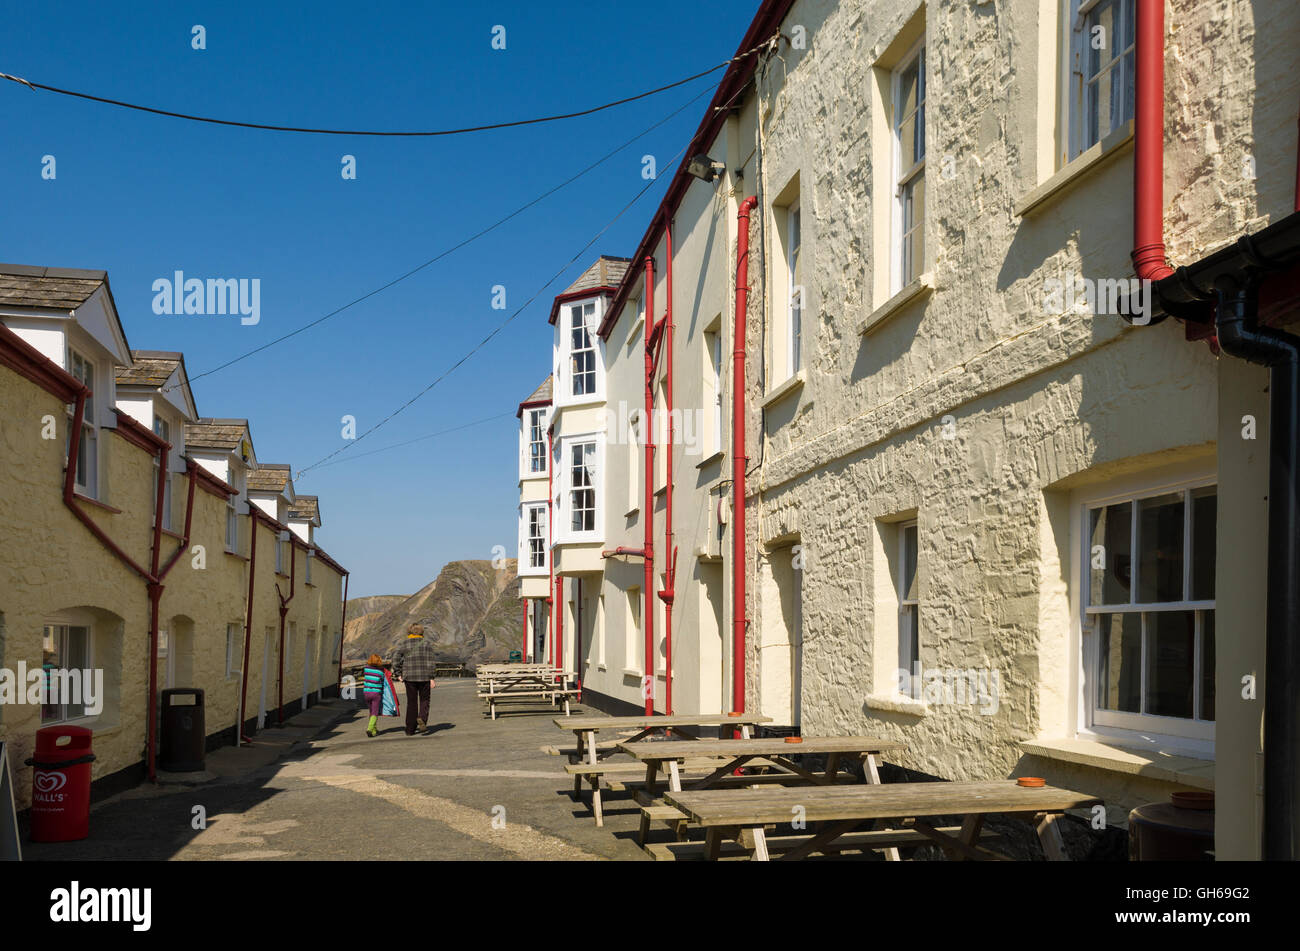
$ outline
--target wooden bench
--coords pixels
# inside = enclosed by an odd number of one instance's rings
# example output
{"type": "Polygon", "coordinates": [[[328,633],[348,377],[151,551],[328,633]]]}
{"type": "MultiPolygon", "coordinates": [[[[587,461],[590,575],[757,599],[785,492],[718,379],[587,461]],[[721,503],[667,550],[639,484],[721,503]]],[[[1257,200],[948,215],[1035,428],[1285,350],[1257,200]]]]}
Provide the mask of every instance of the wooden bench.
{"type": "MultiPolygon", "coordinates": [[[[900,847],[933,844],[934,840],[928,835],[913,829],[884,829],[849,833],[825,844],[818,850],[820,854],[835,855],[845,852],[861,852],[896,849],[900,847]]],[[[704,860],[708,858],[707,843],[684,841],[680,839],[673,842],[643,844],[644,850],[656,861],[704,860]]],[[[808,840],[805,836],[770,836],[765,840],[769,854],[786,855],[805,845],[808,840]]],[[[752,848],[728,840],[719,846],[716,858],[751,858],[752,848]]],[[[934,829],[937,833],[956,836],[961,833],[961,826],[945,826],[934,829]]],[[[980,830],[980,840],[998,839],[998,834],[990,830],[980,830]]],[[[665,814],[655,817],[665,821],[674,818],[665,814]]],[[[643,827],[648,828],[649,820],[643,817],[643,827]]]]}
{"type": "Polygon", "coordinates": [[[559,700],[563,700],[565,717],[571,714],[570,697],[579,694],[578,688],[557,687],[551,688],[542,687],[538,689],[479,692],[477,697],[488,702],[491,719],[496,720],[496,705],[509,701],[520,701],[533,702],[540,698],[545,698],[553,705],[559,700]]]}
{"type": "MultiPolygon", "coordinates": [[[[581,797],[581,785],[585,780],[592,788],[592,810],[597,826],[603,826],[603,813],[601,797],[601,782],[611,791],[632,791],[639,802],[646,802],[645,791],[651,788],[646,775],[646,766],[634,761],[614,761],[604,760],[596,763],[584,761],[566,764],[565,772],[574,777],[574,797],[581,797]]],[[[688,775],[706,775],[717,767],[720,760],[714,757],[703,757],[698,759],[687,759],[681,762],[682,773],[688,775]]],[[[748,784],[761,777],[747,776],[742,779],[748,784]]]]}
{"type": "Polygon", "coordinates": [[[971,782],[900,783],[877,785],[668,792],[664,799],[690,815],[691,822],[706,828],[706,858],[718,858],[724,839],[740,837],[756,861],[770,858],[762,830],[767,826],[788,826],[794,815],[809,826],[820,825],[819,832],[805,834],[800,844],[781,858],[797,859],[813,852],[825,852],[828,846],[874,821],[889,821],[895,828],[869,832],[918,832],[945,850],[952,859],[1005,859],[978,844],[985,816],[995,813],[1022,817],[1034,825],[1048,860],[1067,859],[1057,822],[1065,810],[1090,808],[1102,802],[1093,795],[1050,786],[1020,787],[1013,779],[971,782]],[[958,834],[934,827],[926,819],[938,816],[962,816],[958,834]],[[747,832],[753,836],[754,846],[744,840],[747,832]]]}

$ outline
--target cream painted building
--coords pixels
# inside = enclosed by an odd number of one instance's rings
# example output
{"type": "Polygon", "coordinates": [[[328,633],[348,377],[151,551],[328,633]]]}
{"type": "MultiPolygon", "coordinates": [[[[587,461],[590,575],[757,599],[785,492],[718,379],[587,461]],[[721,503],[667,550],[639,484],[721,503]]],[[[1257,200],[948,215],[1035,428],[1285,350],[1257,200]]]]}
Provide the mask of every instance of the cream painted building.
{"type": "Polygon", "coordinates": [[[12,688],[20,671],[88,670],[102,677],[103,691],[36,704],[0,688],[0,737],[7,749],[21,809],[28,805],[32,771],[24,765],[40,728],[68,723],[93,730],[95,797],[135,784],[156,764],[140,755],[157,729],[150,689],[151,657],[154,691],[195,686],[204,690],[208,747],[233,742],[242,705],[244,734],[252,734],[259,710],[291,713],[336,688],[342,625],[342,567],[316,545],[311,531],[320,524],[315,497],[294,496],[275,517],[249,503],[249,475],[255,491],[257,467],[247,422],[199,418],[180,353],[129,350],[104,272],[0,265],[0,402],[6,422],[0,432],[5,465],[0,466],[0,670],[12,688]],[[159,578],[157,632],[151,631],[151,578],[159,578]],[[277,572],[275,544],[290,534],[295,541],[277,572]],[[277,635],[282,615],[293,636],[282,648],[277,635]],[[155,520],[160,480],[163,494],[161,523],[155,520]],[[74,465],[65,465],[75,435],[74,465]]]}
{"type": "Polygon", "coordinates": [[[520,596],[525,605],[521,625],[521,656],[527,661],[544,656],[551,600],[550,547],[550,507],[551,471],[549,437],[552,409],[552,378],[548,376],[519,406],[519,492],[517,574],[520,579],[520,596]]]}
{"type": "MultiPolygon", "coordinates": [[[[1287,3],[1167,1],[1163,45],[1163,204],[1154,202],[1170,264],[1189,270],[1158,285],[1156,304],[1134,277],[1136,14],[1134,0],[941,4],[899,0],[763,2],[730,67],[601,322],[606,409],[642,407],[645,382],[645,259],[653,259],[653,325],[665,316],[671,266],[675,408],[703,417],[700,454],[674,444],[673,709],[722,713],[733,705],[731,408],[739,204],[750,197],[746,371],[745,703],[786,728],[821,734],[877,733],[906,743],[895,765],[950,781],[1031,774],[1105,798],[1109,825],[1122,827],[1131,808],[1186,787],[1216,790],[1218,858],[1259,858],[1264,848],[1265,605],[1270,597],[1269,472],[1269,370],[1213,347],[1212,279],[1259,281],[1259,322],[1287,324],[1295,310],[1294,249],[1299,79],[1291,65],[1300,9],[1287,3]]],[[[662,598],[645,598],[642,563],[634,553],[597,562],[588,553],[582,574],[584,700],[623,713],[643,702],[645,606],[655,611],[654,677],[664,673],[662,598]]],[[[642,454],[604,430],[602,549],[643,547],[642,454]]],[[[655,459],[654,588],[664,590],[666,459],[655,459]]],[[[664,405],[666,358],[657,355],[655,408],[664,405]]],[[[655,709],[664,710],[664,682],[655,683],[655,709]]]]}

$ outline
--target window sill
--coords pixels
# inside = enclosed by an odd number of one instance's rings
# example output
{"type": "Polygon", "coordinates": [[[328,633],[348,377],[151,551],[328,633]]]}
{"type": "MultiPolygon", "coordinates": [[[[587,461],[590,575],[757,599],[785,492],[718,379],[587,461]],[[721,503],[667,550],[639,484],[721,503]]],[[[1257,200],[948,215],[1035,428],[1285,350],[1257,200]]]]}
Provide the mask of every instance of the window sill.
{"type": "Polygon", "coordinates": [[[630,509],[624,513],[626,518],[631,518],[639,515],[640,509],[639,505],[630,509]]]}
{"type": "Polygon", "coordinates": [[[761,405],[767,408],[781,401],[791,394],[801,389],[805,381],[805,371],[801,369],[770,391],[762,398],[761,405]]]}
{"type": "Polygon", "coordinates": [[[230,557],[246,562],[250,560],[249,558],[235,551],[225,549],[224,554],[230,557]]]}
{"type": "Polygon", "coordinates": [[[121,514],[122,510],[96,499],[84,495],[79,492],[74,492],[74,498],[78,500],[114,514],[121,514]]]}
{"type": "Polygon", "coordinates": [[[696,464],[697,470],[701,470],[721,461],[725,455],[725,450],[717,450],[696,464]]]}
{"type": "Polygon", "coordinates": [[[1120,773],[1185,785],[1208,790],[1214,790],[1214,761],[1187,755],[1134,749],[1083,739],[1049,738],[1030,741],[1022,741],[1019,745],[1024,752],[1048,759],[1120,773]]]}
{"type": "Polygon", "coordinates": [[[864,705],[870,710],[900,714],[917,717],[926,717],[929,712],[928,707],[924,702],[913,699],[900,694],[871,694],[865,700],[864,705]]]}
{"type": "Polygon", "coordinates": [[[935,280],[933,272],[925,272],[919,276],[873,311],[860,323],[857,329],[860,336],[864,336],[876,329],[910,304],[927,298],[935,289],[935,280]]]}
{"type": "Polygon", "coordinates": [[[635,678],[639,680],[643,677],[639,670],[625,668],[622,671],[622,676],[635,678]]]}
{"type": "Polygon", "coordinates": [[[608,668],[605,664],[598,664],[596,669],[600,672],[607,672],[608,668]]]}
{"type": "Polygon", "coordinates": [[[1013,213],[1018,217],[1029,217],[1047,207],[1090,173],[1131,150],[1133,146],[1133,122],[1129,121],[1072,160],[1051,177],[1022,197],[1013,208],[1013,213]]]}
{"type": "Polygon", "coordinates": [[[653,496],[657,499],[665,495],[667,488],[665,484],[655,489],[653,496]]]}
{"type": "Polygon", "coordinates": [[[162,534],[170,537],[177,540],[182,540],[182,535],[171,530],[167,528],[161,529],[162,534]]]}

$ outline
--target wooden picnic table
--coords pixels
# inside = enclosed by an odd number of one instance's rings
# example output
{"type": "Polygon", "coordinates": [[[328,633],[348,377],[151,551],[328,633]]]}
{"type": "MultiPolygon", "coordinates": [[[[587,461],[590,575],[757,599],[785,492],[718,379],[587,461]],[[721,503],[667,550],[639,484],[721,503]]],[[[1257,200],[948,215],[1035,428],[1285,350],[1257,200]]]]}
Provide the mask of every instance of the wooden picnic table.
{"type": "MultiPolygon", "coordinates": [[[[690,818],[672,806],[662,807],[655,804],[657,774],[666,771],[669,792],[706,789],[725,783],[733,785],[735,770],[760,757],[764,766],[775,768],[780,772],[764,781],[775,780],[783,785],[831,786],[839,783],[838,770],[842,757],[853,757],[862,760],[864,782],[879,783],[879,753],[904,749],[904,743],[868,736],[810,737],[792,743],[781,737],[751,739],[620,744],[621,749],[638,761],[646,764],[646,796],[639,840],[644,847],[651,819],[667,821],[683,835],[682,820],[690,818]],[[712,772],[684,783],[679,770],[679,762],[687,756],[719,756],[719,762],[712,772]],[[828,758],[824,772],[818,775],[788,758],[799,754],[824,754],[828,758]]],[[[755,838],[760,849],[765,835],[761,827],[743,833],[746,843],[755,838]]],[[[898,857],[896,850],[891,850],[890,858],[898,857]]]]}
{"type": "MultiPolygon", "coordinates": [[[[686,791],[665,793],[665,800],[688,814],[691,820],[706,829],[705,857],[717,858],[723,839],[737,837],[740,830],[791,823],[793,817],[828,825],[779,858],[796,859],[820,850],[863,825],[880,820],[896,820],[907,840],[900,840],[899,829],[874,830],[855,834],[883,845],[932,840],[955,858],[1002,859],[998,854],[976,845],[984,818],[990,814],[1006,814],[1029,819],[1035,827],[1046,856],[1053,861],[1067,859],[1057,822],[1066,809],[1092,807],[1102,800],[1083,793],[1051,786],[1021,787],[1014,779],[976,782],[897,783],[883,785],[686,791]],[[925,817],[958,815],[964,817],[959,831],[940,830],[921,820],[925,817]]],[[[759,836],[748,850],[752,859],[766,861],[769,857],[765,842],[759,836]]]]}
{"type": "Polygon", "coordinates": [[[480,668],[476,675],[478,697],[488,702],[491,718],[496,720],[497,704],[502,702],[527,701],[537,698],[548,699],[553,705],[562,698],[566,717],[570,714],[570,697],[579,693],[578,689],[572,685],[576,678],[573,673],[551,665],[537,665],[509,664],[505,665],[486,665],[480,668]]]}
{"type": "Polygon", "coordinates": [[[771,717],[748,714],[733,716],[726,714],[676,714],[672,715],[606,716],[585,716],[557,718],[553,721],[557,727],[574,731],[577,749],[571,751],[569,772],[574,774],[574,794],[579,795],[584,777],[592,787],[592,810],[598,826],[603,826],[600,783],[603,772],[600,761],[621,751],[620,746],[600,749],[595,739],[598,732],[612,730],[637,730],[636,735],[622,742],[633,743],[658,732],[670,730],[694,743],[701,742],[692,731],[708,727],[736,727],[748,739],[750,727],[771,722],[771,717]],[[584,765],[576,772],[574,766],[580,762],[584,765]]]}

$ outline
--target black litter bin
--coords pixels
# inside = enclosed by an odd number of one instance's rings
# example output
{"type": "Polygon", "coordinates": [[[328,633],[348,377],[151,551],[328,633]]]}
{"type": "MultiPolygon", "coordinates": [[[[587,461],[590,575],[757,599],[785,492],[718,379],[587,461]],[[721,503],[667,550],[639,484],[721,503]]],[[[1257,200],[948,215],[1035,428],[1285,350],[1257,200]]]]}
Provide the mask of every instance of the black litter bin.
{"type": "Polygon", "coordinates": [[[159,769],[171,772],[190,772],[203,771],[205,764],[205,713],[204,690],[195,688],[175,688],[162,691],[162,704],[159,769]]]}

